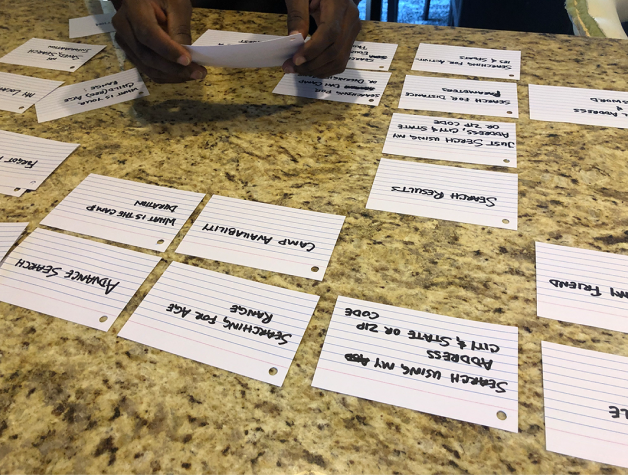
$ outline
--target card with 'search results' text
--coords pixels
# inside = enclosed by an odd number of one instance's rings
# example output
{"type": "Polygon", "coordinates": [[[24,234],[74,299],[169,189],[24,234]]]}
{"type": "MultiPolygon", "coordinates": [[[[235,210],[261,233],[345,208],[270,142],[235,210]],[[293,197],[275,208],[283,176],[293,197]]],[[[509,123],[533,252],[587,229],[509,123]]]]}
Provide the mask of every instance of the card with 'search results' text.
{"type": "Polygon", "coordinates": [[[0,268],[0,301],[100,330],[107,331],[157,264],[161,258],[42,229],[36,229],[10,253],[0,268]]]}
{"type": "Polygon", "coordinates": [[[382,152],[388,154],[488,165],[512,167],[517,167],[516,128],[515,123],[505,123],[474,121],[441,117],[411,115],[394,113],[382,152]]]}
{"type": "Polygon", "coordinates": [[[322,281],[345,218],[341,216],[213,195],[210,200],[180,244],[176,252],[188,255],[319,280],[322,281]]]}
{"type": "Polygon", "coordinates": [[[537,316],[628,333],[628,256],[536,242],[536,262],[537,316]]]}
{"type": "Polygon", "coordinates": [[[282,385],[319,299],[317,296],[276,287],[173,262],[152,289],[119,333],[120,337],[278,386],[282,385]]]}
{"type": "Polygon", "coordinates": [[[365,208],[370,209],[459,222],[516,230],[518,215],[518,176],[514,174],[476,170],[387,159],[382,158],[365,208]]]}
{"type": "Polygon", "coordinates": [[[75,71],[106,47],[105,45],[95,45],[56,41],[44,39],[33,38],[4,56],[0,58],[0,63],[28,66],[71,72],[75,71]]]}
{"type": "Polygon", "coordinates": [[[43,225],[162,252],[166,250],[205,195],[201,193],[179,190],[99,175],[91,174],[41,221],[43,225]]]}
{"type": "Polygon", "coordinates": [[[314,387],[424,412],[514,432],[518,431],[518,328],[455,318],[339,296],[335,307],[312,384],[314,387]]]}
{"type": "Polygon", "coordinates": [[[54,90],[63,84],[63,81],[55,81],[8,73],[0,72],[0,110],[15,112],[20,114],[54,90]]]}
{"type": "Polygon", "coordinates": [[[543,390],[544,400],[546,449],[553,452],[603,463],[628,468],[628,375],[628,358],[589,350],[542,341],[543,390]]]}

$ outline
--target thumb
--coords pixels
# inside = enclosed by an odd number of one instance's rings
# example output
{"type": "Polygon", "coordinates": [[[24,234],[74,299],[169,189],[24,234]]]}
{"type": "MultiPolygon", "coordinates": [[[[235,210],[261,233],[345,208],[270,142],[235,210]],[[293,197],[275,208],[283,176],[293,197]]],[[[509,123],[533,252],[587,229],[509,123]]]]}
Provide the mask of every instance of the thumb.
{"type": "Polygon", "coordinates": [[[169,7],[167,11],[167,26],[169,36],[175,41],[183,45],[190,45],[192,41],[191,34],[191,21],[192,9],[190,1],[175,1],[173,2],[169,2],[169,7]]]}
{"type": "Polygon", "coordinates": [[[304,39],[306,38],[309,31],[309,0],[286,0],[286,3],[288,15],[287,25],[289,34],[301,33],[304,39]]]}

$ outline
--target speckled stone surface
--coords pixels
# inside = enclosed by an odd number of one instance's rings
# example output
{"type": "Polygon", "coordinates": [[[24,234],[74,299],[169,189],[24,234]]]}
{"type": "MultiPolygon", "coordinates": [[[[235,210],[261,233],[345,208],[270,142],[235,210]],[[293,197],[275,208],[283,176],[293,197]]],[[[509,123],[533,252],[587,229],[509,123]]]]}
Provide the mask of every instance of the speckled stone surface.
{"type": "MultiPolygon", "coordinates": [[[[536,317],[534,240],[628,255],[628,130],[529,121],[527,83],[627,90],[628,48],[620,41],[404,25],[365,23],[359,39],[399,43],[389,85],[379,108],[273,95],[271,91],[282,76],[281,70],[211,70],[204,82],[179,85],[147,84],[151,95],[147,98],[38,125],[34,107],[22,115],[0,112],[0,129],[83,144],[38,190],[17,198],[0,196],[0,221],[30,221],[29,231],[90,172],[207,193],[240,198],[348,216],[323,282],[177,255],[173,252],[190,225],[189,221],[150,277],[107,334],[0,302],[0,473],[14,473],[552,473],[628,473],[621,469],[545,451],[540,343],[544,340],[628,356],[626,334],[536,317]],[[515,232],[364,209],[388,127],[419,42],[523,50],[518,129],[519,169],[501,171],[520,174],[519,230],[515,232]],[[337,295],[341,295],[463,318],[518,326],[520,342],[519,433],[511,433],[315,389],[310,385],[337,295]],[[118,338],[116,334],[165,268],[175,260],[257,281],[319,295],[321,299],[282,389],[118,338]]],[[[82,2],[0,0],[0,56],[32,37],[67,40],[67,19],[89,14],[82,2]]],[[[195,38],[207,28],[285,34],[284,18],[278,16],[197,10],[192,21],[195,38]]],[[[120,71],[121,67],[108,34],[80,40],[109,46],[74,74],[0,64],[0,70],[75,83],[120,71]]]]}

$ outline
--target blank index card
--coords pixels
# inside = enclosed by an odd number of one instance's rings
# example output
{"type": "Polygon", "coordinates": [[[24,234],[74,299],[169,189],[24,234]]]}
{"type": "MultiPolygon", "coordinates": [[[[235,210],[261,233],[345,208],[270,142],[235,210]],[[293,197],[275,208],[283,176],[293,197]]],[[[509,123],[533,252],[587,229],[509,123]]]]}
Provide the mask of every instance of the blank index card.
{"type": "Polygon", "coordinates": [[[285,74],[272,93],[293,96],[377,106],[380,101],[392,73],[354,70],[347,69],[343,73],[324,79],[308,76],[303,76],[296,74],[285,74]]]}
{"type": "Polygon", "coordinates": [[[105,13],[77,18],[73,18],[69,20],[69,38],[85,37],[88,36],[105,33],[114,32],[115,30],[112,24],[112,18],[115,13],[105,13]]]}
{"type": "Polygon", "coordinates": [[[7,257],[0,269],[0,301],[32,310],[103,331],[107,331],[160,260],[159,257],[149,255],[79,238],[42,229],[36,229],[7,257]]]}
{"type": "Polygon", "coordinates": [[[59,88],[36,104],[37,117],[39,123],[57,119],[79,113],[93,110],[150,95],[136,68],[123,72],[59,88]]]}
{"type": "Polygon", "coordinates": [[[118,336],[226,370],[278,386],[282,385],[319,299],[317,296],[276,287],[173,262],[152,289],[122,329],[118,336]]]}
{"type": "Polygon", "coordinates": [[[628,128],[628,92],[601,90],[578,88],[536,85],[530,84],[529,89],[530,119],[534,120],[569,123],[622,128],[628,128]]]}
{"type": "Polygon", "coordinates": [[[518,118],[517,85],[513,83],[487,81],[452,79],[407,75],[404,84],[398,108],[409,109],[504,117],[518,118]]]}
{"type": "Polygon", "coordinates": [[[536,242],[537,315],[541,317],[624,332],[628,333],[628,256],[536,242]]]}
{"type": "Polygon", "coordinates": [[[417,51],[412,70],[494,78],[520,80],[521,55],[519,51],[478,48],[421,43],[417,51]]]}
{"type": "Polygon", "coordinates": [[[70,72],[75,71],[98,53],[105,48],[105,45],[95,45],[56,41],[45,39],[32,38],[22,45],[4,56],[0,58],[0,62],[4,63],[43,68],[70,72]]]}
{"type": "Polygon", "coordinates": [[[518,214],[518,176],[515,174],[467,169],[386,159],[382,157],[366,207],[365,208],[437,219],[516,230],[518,214]]]}
{"type": "Polygon", "coordinates": [[[80,144],[67,143],[9,132],[0,130],[0,186],[33,190],[37,189],[46,178],[77,148],[80,144]]]}
{"type": "Polygon", "coordinates": [[[23,188],[18,188],[0,185],[0,194],[1,194],[14,197],[21,197],[24,193],[27,190],[23,188]]]}
{"type": "Polygon", "coordinates": [[[486,122],[440,117],[412,115],[395,113],[392,118],[382,153],[458,162],[511,167],[517,167],[516,134],[516,125],[512,123],[486,122]]]}
{"type": "Polygon", "coordinates": [[[41,224],[78,233],[162,252],[166,250],[205,195],[201,193],[185,191],[93,174],[91,174],[45,217],[41,224]]]}
{"type": "Polygon", "coordinates": [[[514,432],[518,431],[518,328],[455,318],[339,296],[335,307],[312,384],[314,387],[433,414],[514,432]]]}
{"type": "Polygon", "coordinates": [[[351,50],[350,57],[346,67],[356,69],[376,70],[381,71],[388,71],[398,46],[398,44],[355,41],[351,50]]]}
{"type": "Polygon", "coordinates": [[[542,341],[543,386],[545,417],[546,450],[553,452],[594,461],[628,468],[628,375],[628,358],[542,341]]]}
{"type": "Polygon", "coordinates": [[[0,72],[0,110],[21,113],[25,112],[27,109],[64,83],[61,81],[55,81],[8,73],[0,72]]]}
{"type": "Polygon", "coordinates": [[[210,200],[180,244],[176,252],[189,255],[319,280],[323,280],[324,275],[344,221],[345,217],[341,216],[213,195],[210,200]]]}
{"type": "Polygon", "coordinates": [[[29,223],[0,223],[0,263],[2,261],[8,252],[25,230],[29,223]]]}

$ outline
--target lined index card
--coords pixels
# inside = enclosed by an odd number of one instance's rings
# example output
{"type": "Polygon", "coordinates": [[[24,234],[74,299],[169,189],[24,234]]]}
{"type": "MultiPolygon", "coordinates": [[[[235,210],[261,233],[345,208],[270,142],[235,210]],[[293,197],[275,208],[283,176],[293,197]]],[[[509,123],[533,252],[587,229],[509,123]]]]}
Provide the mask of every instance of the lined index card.
{"type": "Polygon", "coordinates": [[[0,186],[15,188],[21,188],[33,190],[37,189],[46,178],[77,148],[80,144],[67,143],[9,132],[0,130],[0,186]]]}
{"type": "Polygon", "coordinates": [[[104,33],[114,32],[115,30],[112,24],[112,19],[115,13],[104,13],[78,18],[73,18],[69,20],[69,38],[84,37],[104,33]]]}
{"type": "Polygon", "coordinates": [[[173,262],[152,289],[119,333],[121,337],[239,374],[278,386],[282,385],[318,301],[318,296],[280,288],[173,262]]]}
{"type": "Polygon", "coordinates": [[[543,384],[545,420],[546,450],[594,461],[628,468],[628,382],[628,358],[594,351],[576,348],[543,341],[542,348],[543,384]]]}
{"type": "Polygon", "coordinates": [[[98,53],[105,48],[105,45],[95,45],[56,41],[44,39],[33,38],[4,56],[0,58],[0,62],[10,64],[43,68],[70,72],[75,71],[98,53]]]}
{"type": "Polygon", "coordinates": [[[578,88],[536,85],[530,84],[529,89],[530,119],[534,120],[571,123],[622,128],[628,128],[628,92],[601,90],[578,88]]]}
{"type": "Polygon", "coordinates": [[[377,106],[380,101],[392,73],[353,70],[347,69],[343,73],[324,79],[308,76],[303,76],[296,74],[285,74],[272,93],[293,96],[377,106]]]}
{"type": "Polygon", "coordinates": [[[388,71],[398,46],[398,44],[355,41],[352,47],[349,60],[347,64],[346,68],[388,71]]]}
{"type": "Polygon", "coordinates": [[[410,109],[493,116],[518,118],[518,110],[517,87],[515,83],[452,79],[407,75],[404,84],[398,108],[410,109]]]}
{"type": "Polygon", "coordinates": [[[59,88],[36,104],[38,122],[41,123],[79,113],[93,110],[150,95],[136,68],[123,72],[59,88]]]}
{"type": "Polygon", "coordinates": [[[4,186],[0,185],[0,194],[1,194],[14,197],[20,197],[25,193],[26,189],[22,188],[17,188],[6,186],[4,186]]]}
{"type": "Polygon", "coordinates": [[[473,76],[520,80],[521,51],[514,51],[467,47],[421,43],[417,51],[412,70],[473,76]]]}
{"type": "Polygon", "coordinates": [[[0,301],[32,310],[100,330],[107,331],[161,258],[42,229],[36,229],[8,256],[0,269],[0,301]]]}
{"type": "Polygon", "coordinates": [[[63,84],[63,81],[55,81],[8,73],[0,72],[0,110],[21,113],[25,112],[28,108],[40,100],[54,90],[63,84]]]}
{"type": "Polygon", "coordinates": [[[25,230],[29,223],[0,223],[0,263],[2,261],[8,252],[25,230]]]}
{"type": "Polygon", "coordinates": [[[319,280],[323,280],[324,275],[344,221],[346,217],[225,197],[214,195],[210,200],[180,244],[176,252],[189,255],[319,280]]]}
{"type": "Polygon", "coordinates": [[[402,114],[395,113],[392,118],[382,153],[468,163],[513,167],[517,167],[516,134],[516,125],[512,123],[487,122],[439,117],[402,114]]]}
{"type": "Polygon", "coordinates": [[[93,174],[91,174],[60,203],[40,224],[162,252],[166,250],[205,195],[201,193],[185,191],[93,174]]]}
{"type": "Polygon", "coordinates": [[[518,176],[514,174],[467,169],[428,164],[407,162],[382,158],[373,185],[366,208],[424,217],[516,230],[518,214],[518,176]]]}
{"type": "Polygon", "coordinates": [[[628,256],[536,242],[537,315],[541,317],[613,330],[628,333],[628,256]]]}
{"type": "Polygon", "coordinates": [[[312,384],[315,387],[442,416],[514,432],[518,432],[518,328],[460,319],[339,296],[337,301],[312,384]]]}

